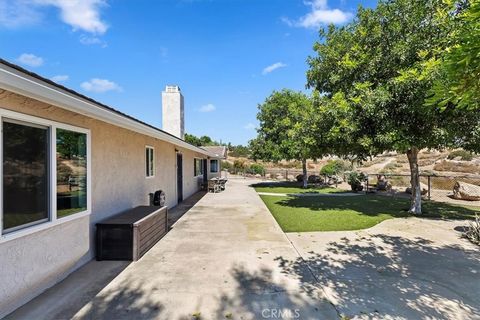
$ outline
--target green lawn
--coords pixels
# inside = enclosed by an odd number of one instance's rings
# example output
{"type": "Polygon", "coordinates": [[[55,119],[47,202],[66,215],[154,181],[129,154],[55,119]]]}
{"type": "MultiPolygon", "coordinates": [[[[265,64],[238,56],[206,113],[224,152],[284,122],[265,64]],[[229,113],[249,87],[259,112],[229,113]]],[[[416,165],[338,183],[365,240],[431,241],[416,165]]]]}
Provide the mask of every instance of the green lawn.
{"type": "Polygon", "coordinates": [[[254,184],[253,186],[257,192],[282,193],[287,194],[310,193],[332,193],[345,192],[345,190],[328,187],[322,187],[310,186],[307,188],[302,188],[300,184],[296,182],[276,182],[272,183],[262,183],[254,184]]]}
{"type": "MultiPolygon", "coordinates": [[[[371,227],[385,220],[397,217],[406,217],[409,203],[409,199],[402,199],[371,195],[362,195],[351,197],[338,197],[320,196],[316,197],[272,196],[260,196],[270,211],[285,232],[330,231],[357,230],[371,227]]],[[[424,216],[439,218],[456,218],[460,219],[473,218],[476,213],[480,213],[480,208],[464,207],[435,202],[424,202],[423,206],[424,216]]]]}

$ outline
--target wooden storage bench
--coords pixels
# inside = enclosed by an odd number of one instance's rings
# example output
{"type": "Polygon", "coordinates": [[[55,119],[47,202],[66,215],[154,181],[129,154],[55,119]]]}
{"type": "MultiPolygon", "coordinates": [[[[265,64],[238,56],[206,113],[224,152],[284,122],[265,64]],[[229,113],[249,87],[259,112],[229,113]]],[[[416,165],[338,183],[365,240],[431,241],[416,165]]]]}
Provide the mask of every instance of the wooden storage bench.
{"type": "Polygon", "coordinates": [[[141,257],[157,242],[168,232],[167,213],[167,207],[149,206],[138,206],[114,216],[96,224],[96,256],[97,260],[137,260],[141,257]]]}

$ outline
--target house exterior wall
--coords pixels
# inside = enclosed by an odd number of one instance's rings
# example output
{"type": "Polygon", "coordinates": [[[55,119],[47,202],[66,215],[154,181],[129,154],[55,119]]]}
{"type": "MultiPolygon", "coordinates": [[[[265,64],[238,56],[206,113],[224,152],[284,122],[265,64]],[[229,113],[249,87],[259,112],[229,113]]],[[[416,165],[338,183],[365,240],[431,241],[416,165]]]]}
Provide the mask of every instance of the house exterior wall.
{"type": "Polygon", "coordinates": [[[50,105],[4,90],[0,90],[0,108],[85,128],[90,130],[91,143],[92,203],[91,214],[52,226],[46,229],[13,239],[0,239],[0,278],[2,282],[0,289],[0,318],[18,307],[62,279],[71,272],[94,257],[94,226],[96,222],[135,206],[148,204],[149,198],[148,194],[161,188],[166,194],[167,207],[172,207],[177,204],[176,169],[176,149],[183,154],[183,197],[187,198],[199,190],[198,178],[193,177],[193,157],[206,158],[203,154],[182,148],[169,143],[50,105]],[[155,176],[146,178],[145,167],[145,149],[147,145],[155,148],[155,176]]]}

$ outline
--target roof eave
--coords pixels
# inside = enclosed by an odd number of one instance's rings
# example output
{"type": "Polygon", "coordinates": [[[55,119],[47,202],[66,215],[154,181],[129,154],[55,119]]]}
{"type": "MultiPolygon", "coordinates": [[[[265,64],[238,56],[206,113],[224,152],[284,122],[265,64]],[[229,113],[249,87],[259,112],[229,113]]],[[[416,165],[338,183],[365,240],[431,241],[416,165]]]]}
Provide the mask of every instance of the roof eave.
{"type": "Polygon", "coordinates": [[[133,131],[153,137],[173,144],[177,146],[207,155],[210,155],[207,151],[192,145],[159,129],[140,122],[119,113],[115,112],[95,103],[86,100],[81,97],[26,74],[4,64],[0,64],[0,88],[25,96],[80,114],[96,119],[133,131]]]}

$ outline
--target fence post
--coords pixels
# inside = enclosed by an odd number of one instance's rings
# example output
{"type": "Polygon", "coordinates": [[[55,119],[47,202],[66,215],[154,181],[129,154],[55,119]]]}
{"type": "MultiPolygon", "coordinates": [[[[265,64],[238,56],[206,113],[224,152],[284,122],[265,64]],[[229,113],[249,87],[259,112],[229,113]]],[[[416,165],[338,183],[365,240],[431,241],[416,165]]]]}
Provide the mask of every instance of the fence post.
{"type": "Polygon", "coordinates": [[[429,175],[427,176],[428,186],[428,200],[431,200],[431,175],[429,175]]]}
{"type": "Polygon", "coordinates": [[[285,181],[288,181],[288,169],[286,169],[285,172],[285,181]]]}
{"type": "Polygon", "coordinates": [[[366,187],[365,194],[368,194],[369,186],[369,177],[367,173],[366,176],[366,187]]]}

